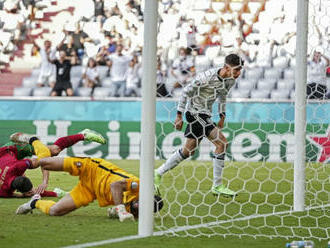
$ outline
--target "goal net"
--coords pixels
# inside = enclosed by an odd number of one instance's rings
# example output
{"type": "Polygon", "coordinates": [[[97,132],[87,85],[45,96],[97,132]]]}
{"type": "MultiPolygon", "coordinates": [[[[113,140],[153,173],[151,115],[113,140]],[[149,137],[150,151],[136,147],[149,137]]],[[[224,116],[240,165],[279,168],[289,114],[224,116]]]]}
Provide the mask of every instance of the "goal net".
{"type": "MultiPolygon", "coordinates": [[[[276,237],[309,239],[313,238],[321,240],[329,239],[330,207],[330,176],[329,159],[330,155],[329,100],[325,100],[327,92],[323,91],[330,78],[326,76],[327,65],[326,61],[330,56],[330,31],[329,27],[330,1],[310,0],[308,22],[308,80],[311,80],[310,74],[321,68],[322,82],[306,82],[318,84],[314,87],[316,97],[307,100],[306,109],[306,119],[305,210],[297,212],[293,210],[294,198],[295,122],[294,113],[295,85],[297,0],[286,1],[271,0],[267,1],[181,1],[169,6],[159,2],[159,15],[157,90],[158,97],[157,114],[162,114],[163,120],[156,120],[158,167],[185,143],[184,131],[186,123],[185,117],[182,131],[175,130],[173,126],[177,111],[175,102],[181,95],[184,87],[192,81],[195,75],[210,68],[219,68],[223,65],[225,56],[231,53],[239,54],[245,61],[244,69],[235,86],[231,89],[227,100],[225,125],[222,131],[229,144],[225,155],[225,165],[222,175],[223,184],[238,194],[234,197],[214,196],[211,192],[213,173],[212,155],[215,149],[214,145],[204,137],[194,155],[163,175],[160,191],[164,201],[164,208],[155,215],[155,231],[162,234],[186,236],[212,235],[231,236],[276,237]],[[316,53],[320,55],[323,67],[311,61],[316,53]],[[320,99],[320,94],[324,94],[324,99],[320,99]]],[[[212,120],[216,123],[220,120],[216,102],[213,107],[212,120]]],[[[192,96],[203,100],[210,100],[198,95],[192,96]]]]}

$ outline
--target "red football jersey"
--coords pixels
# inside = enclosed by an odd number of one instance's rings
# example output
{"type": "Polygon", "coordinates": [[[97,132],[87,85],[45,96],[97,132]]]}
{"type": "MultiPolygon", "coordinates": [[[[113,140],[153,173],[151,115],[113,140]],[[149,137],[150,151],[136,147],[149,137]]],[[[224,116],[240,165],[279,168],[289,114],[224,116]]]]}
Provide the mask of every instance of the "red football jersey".
{"type": "Polygon", "coordinates": [[[15,190],[11,189],[11,184],[14,179],[19,176],[23,175],[26,169],[27,169],[32,165],[32,161],[29,159],[18,160],[17,157],[17,151],[16,147],[12,146],[7,146],[9,147],[1,147],[0,150],[0,197],[11,197],[14,191],[15,190]]]}

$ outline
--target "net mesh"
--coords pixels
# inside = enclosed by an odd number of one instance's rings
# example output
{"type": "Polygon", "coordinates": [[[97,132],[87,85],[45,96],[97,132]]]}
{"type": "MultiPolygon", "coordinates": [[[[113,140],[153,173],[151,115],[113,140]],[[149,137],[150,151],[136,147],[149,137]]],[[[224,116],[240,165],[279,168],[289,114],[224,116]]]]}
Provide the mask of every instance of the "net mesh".
{"type": "MultiPolygon", "coordinates": [[[[197,75],[211,68],[222,68],[225,56],[233,52],[241,56],[246,63],[240,77],[229,93],[226,120],[222,132],[228,141],[222,178],[222,183],[239,195],[234,197],[214,196],[211,191],[213,176],[212,155],[215,149],[211,139],[204,138],[192,156],[163,175],[160,189],[165,205],[162,211],[156,215],[155,226],[157,230],[169,235],[190,236],[235,235],[239,236],[290,237],[329,239],[330,206],[329,153],[329,118],[326,110],[329,103],[325,98],[327,92],[317,87],[313,90],[324,95],[309,98],[318,98],[307,103],[306,172],[306,193],[305,202],[306,210],[302,212],[293,212],[294,111],[294,83],[296,12],[296,1],[270,1],[264,2],[219,1],[215,2],[199,1],[182,1],[180,8],[173,7],[160,16],[159,37],[158,88],[165,87],[167,93],[157,95],[163,99],[167,97],[173,97],[178,100],[183,92],[183,88],[193,81],[197,75]],[[179,29],[168,29],[167,18],[176,24],[179,29]]],[[[309,0],[309,15],[308,55],[312,57],[315,51],[329,57],[329,35],[328,22],[330,7],[330,1],[309,0]]],[[[166,160],[185,143],[184,133],[173,128],[176,111],[175,107],[163,104],[163,111],[168,112],[168,121],[158,123],[157,155],[166,160]]],[[[201,95],[203,84],[196,95],[189,96],[192,102],[195,98],[207,105],[208,100],[201,95]]],[[[217,123],[219,119],[217,107],[215,102],[211,119],[217,123]]],[[[324,86],[330,80],[326,76],[326,65],[321,72],[324,86]]],[[[308,67],[309,76],[313,68],[308,67]]],[[[185,118],[183,132],[187,122],[185,118]]],[[[162,165],[164,161],[160,161],[158,166],[162,165]]]]}

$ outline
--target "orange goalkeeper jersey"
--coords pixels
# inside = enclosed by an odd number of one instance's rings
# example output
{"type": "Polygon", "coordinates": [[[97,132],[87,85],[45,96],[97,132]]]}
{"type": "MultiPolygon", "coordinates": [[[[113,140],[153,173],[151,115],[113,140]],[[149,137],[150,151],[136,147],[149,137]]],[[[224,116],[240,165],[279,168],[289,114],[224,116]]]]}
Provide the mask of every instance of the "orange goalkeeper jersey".
{"type": "Polygon", "coordinates": [[[122,180],[127,180],[127,187],[124,193],[123,198],[123,203],[125,204],[138,199],[139,187],[132,187],[132,182],[136,182],[139,186],[139,178],[129,173],[117,166],[106,160],[98,158],[85,158],[71,157],[69,158],[65,158],[64,163],[64,170],[69,172],[72,176],[79,176],[80,184],[88,190],[92,194],[94,199],[97,199],[101,207],[110,205],[114,205],[113,198],[111,192],[111,183],[122,180]]]}

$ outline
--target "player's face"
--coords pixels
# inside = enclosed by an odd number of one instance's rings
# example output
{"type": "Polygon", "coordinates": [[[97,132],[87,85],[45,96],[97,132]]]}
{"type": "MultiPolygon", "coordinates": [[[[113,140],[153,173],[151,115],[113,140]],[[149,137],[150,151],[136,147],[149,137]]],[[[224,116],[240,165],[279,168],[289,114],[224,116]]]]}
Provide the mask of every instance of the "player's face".
{"type": "Polygon", "coordinates": [[[228,78],[232,78],[236,79],[240,76],[242,68],[243,67],[239,65],[237,66],[233,66],[227,65],[225,66],[226,70],[226,77],[228,78]]]}

